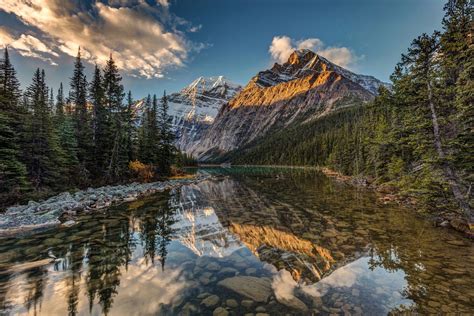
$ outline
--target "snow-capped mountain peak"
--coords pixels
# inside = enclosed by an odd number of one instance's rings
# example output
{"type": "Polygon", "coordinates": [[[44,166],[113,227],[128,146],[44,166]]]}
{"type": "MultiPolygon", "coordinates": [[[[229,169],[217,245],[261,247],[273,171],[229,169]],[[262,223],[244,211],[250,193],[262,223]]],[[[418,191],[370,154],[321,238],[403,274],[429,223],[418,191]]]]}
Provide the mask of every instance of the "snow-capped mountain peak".
{"type": "Polygon", "coordinates": [[[368,91],[373,95],[377,95],[379,86],[390,87],[390,84],[381,81],[372,76],[356,74],[342,67],[335,64],[327,59],[308,49],[300,49],[293,52],[286,63],[280,64],[276,63],[271,69],[259,72],[257,76],[254,77],[254,81],[258,86],[265,87],[273,86],[283,82],[288,82],[292,80],[304,77],[312,73],[317,73],[325,71],[332,71],[359,85],[364,89],[368,91]]]}
{"type": "Polygon", "coordinates": [[[241,90],[241,86],[230,81],[223,76],[217,76],[215,77],[199,77],[179,92],[169,95],[169,114],[172,118],[172,123],[177,137],[176,144],[179,149],[186,152],[191,146],[195,145],[203,131],[207,129],[213,122],[223,104],[227,103],[231,99],[241,90]]]}

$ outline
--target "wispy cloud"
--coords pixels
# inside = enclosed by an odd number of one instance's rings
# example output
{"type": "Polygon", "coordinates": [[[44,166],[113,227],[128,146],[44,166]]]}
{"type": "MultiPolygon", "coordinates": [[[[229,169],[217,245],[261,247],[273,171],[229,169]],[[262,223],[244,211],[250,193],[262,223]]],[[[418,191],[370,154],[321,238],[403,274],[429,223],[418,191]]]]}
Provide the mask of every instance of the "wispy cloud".
{"type": "Polygon", "coordinates": [[[336,47],[326,46],[323,41],[317,38],[310,38],[297,41],[287,36],[274,36],[269,48],[269,52],[274,60],[280,63],[286,62],[293,51],[299,49],[309,49],[328,59],[329,60],[338,65],[346,68],[350,68],[354,65],[358,58],[348,47],[336,47]]]}
{"type": "Polygon", "coordinates": [[[168,68],[184,66],[191,52],[197,51],[205,45],[190,42],[181,28],[191,31],[198,31],[200,26],[194,27],[188,22],[172,14],[169,10],[169,1],[159,0],[152,4],[144,0],[110,0],[106,3],[100,2],[91,3],[54,0],[11,0],[0,2],[0,9],[15,16],[28,27],[29,33],[15,37],[5,29],[0,30],[0,44],[9,45],[23,55],[51,61],[63,54],[75,57],[79,45],[86,60],[103,64],[111,52],[121,69],[133,75],[149,78],[162,77],[168,68]]]}

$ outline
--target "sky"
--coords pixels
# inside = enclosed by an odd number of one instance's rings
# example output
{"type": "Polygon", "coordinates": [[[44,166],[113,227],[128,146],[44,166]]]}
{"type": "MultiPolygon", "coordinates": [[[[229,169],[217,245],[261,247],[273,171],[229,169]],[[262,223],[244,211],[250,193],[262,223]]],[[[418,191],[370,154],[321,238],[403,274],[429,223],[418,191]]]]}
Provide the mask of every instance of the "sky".
{"type": "Polygon", "coordinates": [[[412,39],[424,32],[429,33],[441,28],[444,0],[105,0],[101,1],[81,0],[0,0],[0,47],[8,46],[11,57],[23,87],[28,86],[35,68],[45,68],[48,84],[56,90],[62,81],[68,90],[74,59],[80,46],[89,79],[95,64],[103,65],[111,53],[123,76],[125,89],[138,98],[148,94],[179,91],[199,76],[224,76],[231,81],[244,85],[257,73],[272,66],[276,62],[283,62],[294,49],[303,48],[311,49],[332,61],[357,73],[372,75],[387,82],[402,53],[406,51],[412,39]]]}

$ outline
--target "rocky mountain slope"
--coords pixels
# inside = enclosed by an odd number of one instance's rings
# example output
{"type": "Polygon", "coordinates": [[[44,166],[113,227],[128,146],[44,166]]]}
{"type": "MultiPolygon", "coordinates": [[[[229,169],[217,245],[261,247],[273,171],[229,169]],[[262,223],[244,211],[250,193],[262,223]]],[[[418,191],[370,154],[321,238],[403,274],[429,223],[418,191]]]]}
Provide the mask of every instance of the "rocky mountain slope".
{"type": "Polygon", "coordinates": [[[229,81],[222,76],[208,78],[200,77],[179,92],[169,95],[169,114],[172,118],[172,125],[176,135],[176,145],[181,151],[189,153],[191,146],[197,141],[213,122],[220,108],[241,90],[240,86],[229,81]]]}
{"type": "MultiPolygon", "coordinates": [[[[179,92],[173,93],[168,96],[169,106],[169,112],[172,122],[172,127],[176,137],[175,145],[182,151],[188,153],[193,144],[198,140],[213,122],[221,107],[243,89],[240,85],[231,82],[223,76],[215,77],[199,77],[179,92]]],[[[145,99],[140,99],[133,106],[133,110],[136,124],[140,126],[145,110],[145,99]]]]}
{"type": "Polygon", "coordinates": [[[201,160],[211,159],[241,147],[256,139],[260,138],[272,129],[284,128],[295,123],[302,124],[332,112],[337,109],[367,102],[373,99],[379,87],[386,84],[370,76],[356,74],[334,64],[322,57],[309,50],[299,50],[292,53],[287,62],[281,65],[276,63],[272,68],[258,73],[233,99],[223,105],[211,127],[201,133],[201,137],[193,138],[194,142],[186,151],[201,160]]]}

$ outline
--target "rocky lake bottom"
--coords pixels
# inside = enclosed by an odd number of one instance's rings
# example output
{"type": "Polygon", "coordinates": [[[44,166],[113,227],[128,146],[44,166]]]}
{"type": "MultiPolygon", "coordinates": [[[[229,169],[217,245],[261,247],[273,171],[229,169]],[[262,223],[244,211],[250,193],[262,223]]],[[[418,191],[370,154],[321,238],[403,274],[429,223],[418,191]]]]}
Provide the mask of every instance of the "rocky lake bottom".
{"type": "Polygon", "coordinates": [[[433,227],[430,222],[415,216],[414,212],[395,205],[382,205],[372,192],[335,181],[314,170],[279,168],[234,167],[198,169],[194,172],[214,177],[195,183],[191,183],[95,212],[78,216],[72,226],[58,226],[12,236],[0,237],[0,315],[215,315],[382,315],[409,312],[422,314],[441,313],[471,314],[474,309],[474,248],[472,242],[451,230],[433,227]]]}

